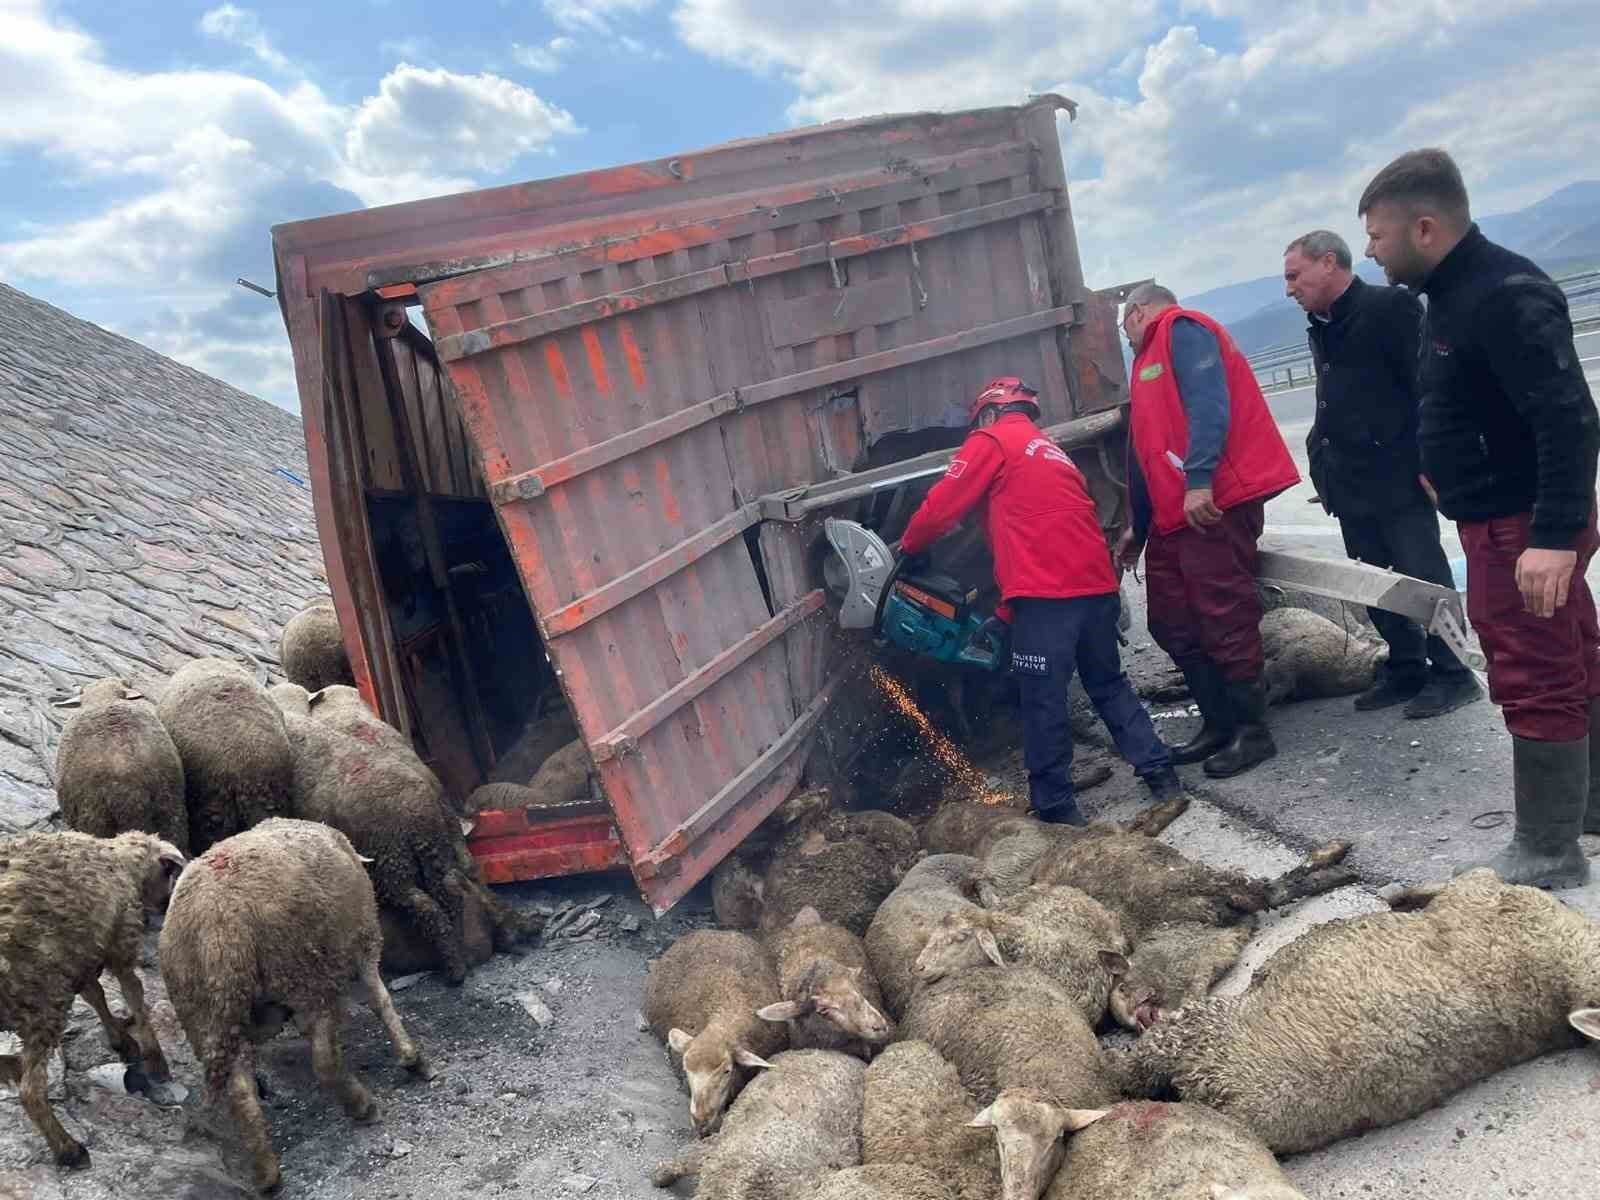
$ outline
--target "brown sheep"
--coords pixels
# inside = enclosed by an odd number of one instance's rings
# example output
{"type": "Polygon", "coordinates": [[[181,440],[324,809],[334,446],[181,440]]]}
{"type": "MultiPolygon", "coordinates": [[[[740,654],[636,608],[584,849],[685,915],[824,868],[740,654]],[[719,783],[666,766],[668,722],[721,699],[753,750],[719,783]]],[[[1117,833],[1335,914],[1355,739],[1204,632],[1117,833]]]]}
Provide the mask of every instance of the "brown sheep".
{"type": "Polygon", "coordinates": [[[925,985],[988,962],[1000,967],[1015,964],[1035,967],[1065,989],[1090,1027],[1098,1026],[1105,1015],[1115,970],[1125,973],[1130,945],[1115,914],[1078,888],[1034,886],[1003,899],[994,909],[964,909],[945,913],[916,960],[917,975],[925,985]]]}
{"type": "Polygon", "coordinates": [[[304,606],[285,626],[280,641],[280,660],[285,674],[290,681],[313,693],[332,685],[354,683],[353,673],[343,642],[338,618],[331,599],[323,598],[304,606]]]}
{"type": "Polygon", "coordinates": [[[977,859],[962,855],[944,854],[928,857],[915,864],[873,917],[863,942],[891,1016],[902,1017],[919,983],[916,966],[919,955],[944,916],[952,911],[979,911],[976,898],[982,868],[977,859]]]}
{"type": "Polygon", "coordinates": [[[768,1067],[767,1057],[787,1047],[786,1026],[762,1020],[756,1013],[781,999],[778,980],[766,950],[751,936],[732,931],[698,930],[683,936],[649,967],[643,1015],[652,1031],[680,1058],[690,1093],[689,1116],[702,1138],[717,1130],[727,1109],[752,1072],[768,1067]]]}
{"type": "Polygon", "coordinates": [[[1302,865],[1270,881],[1191,860],[1170,845],[1142,835],[1112,832],[1093,837],[1057,841],[1038,861],[1033,877],[1035,883],[1068,885],[1082,889],[1118,914],[1128,935],[1136,940],[1163,923],[1192,923],[1211,926],[1229,926],[1250,915],[1357,881],[1356,872],[1340,865],[1351,843],[1336,840],[1315,852],[1302,865]]]}
{"type": "Polygon", "coordinates": [[[293,785],[293,758],[279,708],[251,674],[237,663],[208,657],[186,664],[169,680],[156,709],[182,760],[185,774],[191,848],[197,852],[264,819],[289,812],[293,785]]]}
{"type": "Polygon", "coordinates": [[[1250,939],[1252,930],[1243,925],[1220,928],[1192,923],[1164,924],[1144,934],[1125,963],[1107,962],[1114,976],[1108,1007],[1114,1019],[1125,1028],[1142,1032],[1167,1013],[1206,996],[1212,986],[1236,964],[1250,939]]]}
{"type": "Polygon", "coordinates": [[[334,685],[308,695],[306,715],[325,726],[374,748],[384,749],[403,760],[410,769],[426,776],[443,795],[444,790],[435,773],[422,760],[407,737],[368,709],[358,690],[352,686],[334,685]]]}
{"type": "Polygon", "coordinates": [[[870,1060],[873,1048],[889,1040],[894,1028],[884,1015],[880,991],[860,938],[839,925],[824,922],[814,908],[802,909],[790,926],[769,935],[764,942],[776,965],[782,999],[757,1013],[763,1020],[784,1022],[788,1026],[790,1048],[841,1050],[870,1060]]]}
{"type": "MultiPolygon", "coordinates": [[[[485,890],[473,877],[458,820],[444,805],[430,776],[417,773],[404,756],[348,738],[316,721],[285,714],[284,718],[294,756],[294,814],[299,818],[323,822],[343,832],[370,865],[371,878],[380,903],[411,924],[438,956],[447,982],[454,987],[463,981],[468,970],[462,942],[464,895],[485,890]]],[[[505,924],[497,930],[497,942],[505,949],[515,938],[516,930],[505,924]]],[[[503,907],[490,898],[490,911],[505,918],[503,907]]]]}
{"type": "Polygon", "coordinates": [[[892,1164],[932,1171],[947,1189],[950,1200],[993,1200],[1000,1188],[1000,1169],[994,1139],[985,1128],[972,1126],[980,1111],[961,1083],[957,1070],[931,1046],[921,1041],[903,1041],[887,1047],[866,1070],[862,1133],[862,1160],[865,1165],[892,1164]]]}
{"type": "Polygon", "coordinates": [[[1100,1120],[1069,1139],[1063,1164],[1045,1194],[1045,1200],[1212,1200],[1219,1195],[1244,1200],[1307,1200],[1286,1177],[1272,1153],[1245,1125],[1201,1105],[1142,1103],[1118,1103],[1100,1120]]]}
{"type": "Polygon", "coordinates": [[[108,838],[132,829],[152,833],[187,854],[190,845],[183,762],[153,706],[119,676],[96,681],[84,688],[77,704],[81,705],[66,722],[57,751],[56,786],[63,819],[73,830],[108,838]]]}
{"type": "Polygon", "coordinates": [[[216,845],[186,867],[175,888],[159,941],[160,968],[175,1010],[202,1068],[209,1103],[225,1096],[252,1158],[257,1185],[267,1191],[279,1185],[280,1168],[259,1103],[254,1073],[255,1044],[270,1038],[290,1017],[309,1038],[317,1081],[358,1121],[372,1120],[378,1108],[369,1091],[343,1067],[337,1038],[348,980],[359,975],[404,1067],[419,1074],[428,1071],[421,1053],[406,1031],[378,971],[381,945],[375,895],[360,857],[344,834],[316,822],[274,818],[216,845]]]}
{"type": "MultiPolygon", "coordinates": [[[[1277,1154],[1311,1151],[1345,1136],[1416,1116],[1462,1088],[1500,1070],[1576,1043],[1575,1031],[1600,1041],[1600,924],[1537,888],[1507,885],[1485,868],[1422,892],[1423,910],[1379,912],[1316,926],[1272,957],[1241,996],[1202,1000],[1176,1011],[1108,1062],[1126,1095],[1152,1097],[1171,1087],[1180,1098],[1210,1105],[1247,1126],[1277,1154]]],[[[1418,892],[1390,902],[1410,904],[1418,892]]]]}
{"type": "Polygon", "coordinates": [[[0,1027],[17,1033],[22,1043],[22,1056],[0,1056],[0,1079],[20,1085],[21,1106],[46,1139],[57,1163],[78,1169],[90,1166],[88,1150],[64,1131],[47,1098],[48,1057],[62,1040],[74,994],[81,995],[97,1014],[113,1050],[126,1061],[140,1062],[148,1078],[163,1080],[169,1076],[166,1060],[150,1022],[137,969],[148,916],[165,911],[173,884],[186,863],[176,846],[145,832],[127,832],[107,840],[76,832],[29,834],[0,841],[0,1027]],[[113,1017],[98,979],[104,970],[116,977],[130,1011],[127,1020],[113,1017]]]}

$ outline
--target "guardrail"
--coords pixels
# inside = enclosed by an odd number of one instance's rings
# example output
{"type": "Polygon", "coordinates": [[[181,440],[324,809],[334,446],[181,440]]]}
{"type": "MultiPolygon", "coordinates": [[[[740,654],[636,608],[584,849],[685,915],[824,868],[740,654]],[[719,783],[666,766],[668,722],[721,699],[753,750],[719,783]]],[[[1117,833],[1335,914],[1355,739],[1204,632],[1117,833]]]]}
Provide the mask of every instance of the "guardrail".
{"type": "MultiPolygon", "coordinates": [[[[1264,393],[1273,393],[1309,386],[1315,374],[1307,343],[1302,339],[1259,350],[1248,358],[1264,393]]],[[[1564,276],[1555,280],[1567,296],[1575,333],[1580,337],[1600,332],[1600,269],[1564,276]]],[[[1588,363],[1600,360],[1600,356],[1584,356],[1581,361],[1588,363]]]]}

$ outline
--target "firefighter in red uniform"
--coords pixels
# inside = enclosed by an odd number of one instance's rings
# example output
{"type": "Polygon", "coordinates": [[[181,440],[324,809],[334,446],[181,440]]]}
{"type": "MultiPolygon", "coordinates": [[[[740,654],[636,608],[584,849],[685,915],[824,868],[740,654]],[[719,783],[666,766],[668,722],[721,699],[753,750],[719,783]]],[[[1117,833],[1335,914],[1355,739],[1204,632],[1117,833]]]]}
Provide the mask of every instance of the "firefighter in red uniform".
{"type": "Polygon", "coordinates": [[[1131,382],[1129,479],[1134,521],[1118,544],[1118,561],[1130,567],[1145,553],[1149,630],[1182,671],[1204,722],[1192,740],[1171,750],[1175,764],[1203,761],[1206,774],[1218,778],[1236,775],[1275,755],[1277,750],[1265,723],[1264,661],[1259,629],[1262,611],[1255,581],[1257,542],[1264,528],[1264,502],[1299,482],[1299,475],[1248,362],[1224,329],[1209,316],[1179,307],[1172,292],[1152,282],[1129,294],[1122,326],[1135,355],[1131,382]]]}
{"type": "Polygon", "coordinates": [[[976,508],[981,510],[1003,600],[995,615],[1010,626],[1010,669],[1018,680],[1024,725],[1024,751],[1033,809],[1046,821],[1083,825],[1071,779],[1072,746],[1067,688],[1075,669],[1120,752],[1159,801],[1176,795],[1182,790],[1166,750],[1122,670],[1118,650],[1118,582],[1092,500],[1079,469],[1034,423],[1040,414],[1035,391],[1013,376],[993,380],[972,403],[970,435],[909,522],[900,543],[901,553],[914,560],[976,508]]]}

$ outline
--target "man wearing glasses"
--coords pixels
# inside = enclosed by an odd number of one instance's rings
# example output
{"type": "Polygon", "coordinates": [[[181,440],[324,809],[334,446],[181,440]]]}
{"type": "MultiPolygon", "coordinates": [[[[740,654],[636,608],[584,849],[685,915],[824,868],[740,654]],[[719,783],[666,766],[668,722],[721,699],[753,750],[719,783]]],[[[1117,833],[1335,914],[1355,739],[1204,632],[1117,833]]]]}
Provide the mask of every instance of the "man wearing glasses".
{"type": "Polygon", "coordinates": [[[1135,354],[1131,379],[1129,485],[1134,520],[1117,545],[1118,562],[1130,568],[1145,554],[1149,631],[1182,671],[1204,721],[1191,741],[1171,749],[1174,764],[1202,762],[1206,775],[1221,779],[1242,773],[1277,754],[1265,718],[1264,662],[1259,627],[1262,610],[1255,579],[1257,543],[1264,527],[1264,502],[1299,482],[1299,475],[1247,360],[1221,325],[1202,313],[1181,308],[1171,290],[1148,282],[1128,294],[1122,328],[1135,354]]]}

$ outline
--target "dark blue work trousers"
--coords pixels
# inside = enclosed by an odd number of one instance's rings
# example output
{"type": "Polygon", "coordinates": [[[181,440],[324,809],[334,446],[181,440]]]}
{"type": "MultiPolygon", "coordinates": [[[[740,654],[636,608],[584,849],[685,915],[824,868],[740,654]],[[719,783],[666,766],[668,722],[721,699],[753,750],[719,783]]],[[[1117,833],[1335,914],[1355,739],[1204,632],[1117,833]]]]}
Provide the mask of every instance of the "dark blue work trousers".
{"type": "Polygon", "coordinates": [[[1013,615],[1011,669],[1019,681],[1024,737],[1024,761],[1029,773],[1032,807],[1057,819],[1077,808],[1071,773],[1073,746],[1069,717],[1068,686],[1075,670],[1122,757],[1144,778],[1170,767],[1169,753],[1122,670],[1117,632],[1118,596],[1113,594],[1065,599],[1018,598],[1012,601],[1013,615]]]}

